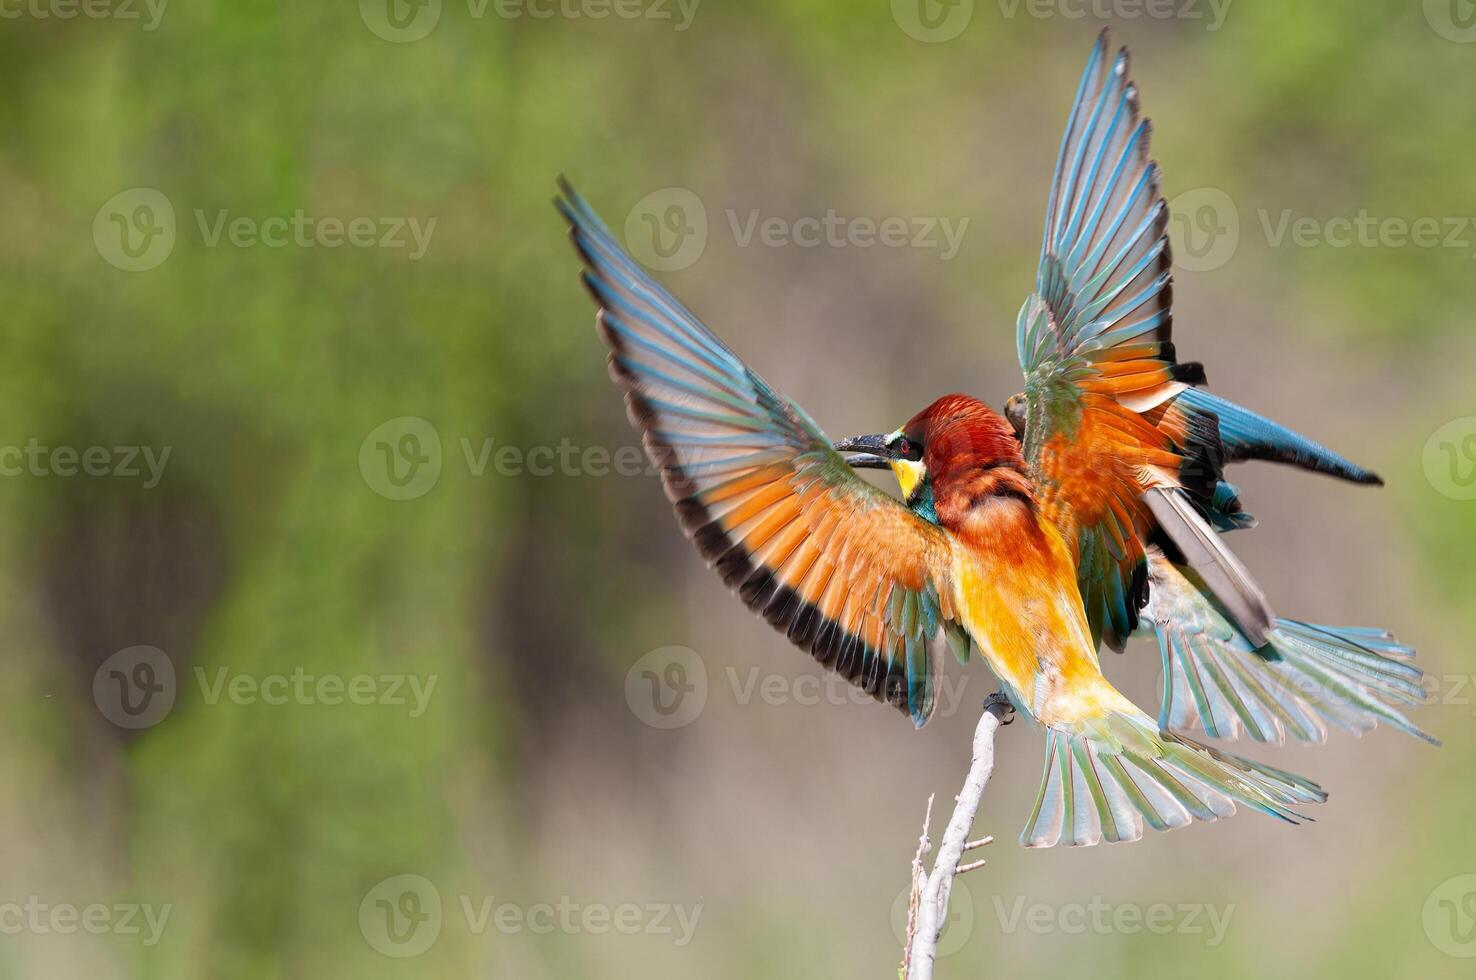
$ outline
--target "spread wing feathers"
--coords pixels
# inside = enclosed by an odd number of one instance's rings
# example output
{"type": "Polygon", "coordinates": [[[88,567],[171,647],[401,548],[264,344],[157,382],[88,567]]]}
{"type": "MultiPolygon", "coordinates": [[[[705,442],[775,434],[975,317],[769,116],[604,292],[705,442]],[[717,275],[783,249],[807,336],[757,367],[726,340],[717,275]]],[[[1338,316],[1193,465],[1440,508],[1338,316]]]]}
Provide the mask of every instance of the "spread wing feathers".
{"type": "Polygon", "coordinates": [[[1139,116],[1137,88],[1128,80],[1128,57],[1125,49],[1109,60],[1105,30],[1088,60],[1060,151],[1047,210],[1036,289],[1023,306],[1017,324],[1017,349],[1026,380],[1025,454],[1041,492],[1043,509],[1075,548],[1082,592],[1096,640],[1105,633],[1116,646],[1132,630],[1143,595],[1142,529],[1149,516],[1138,498],[1150,486],[1179,486],[1187,455],[1168,434],[1140,418],[1203,376],[1197,365],[1176,365],[1171,336],[1170,254],[1166,232],[1168,213],[1160,192],[1157,166],[1148,157],[1150,125],[1139,116]]]}
{"type": "Polygon", "coordinates": [[[1068,725],[1048,727],[1046,768],[1033,812],[1020,839],[1026,847],[1048,847],[1061,843],[1080,846],[1138,840],[1146,827],[1162,831],[1233,815],[1238,802],[1293,824],[1307,818],[1292,807],[1323,802],[1327,795],[1315,784],[1298,776],[1219,751],[1159,729],[1149,717],[1137,712],[1109,714],[1068,725]]]}
{"type": "Polygon", "coordinates": [[[1165,684],[1159,725],[1177,731],[1202,730],[1209,738],[1246,739],[1280,744],[1288,738],[1307,743],[1325,742],[1328,724],[1360,735],[1383,721],[1411,735],[1436,744],[1436,740],[1413,725],[1401,711],[1401,706],[1416,706],[1427,700],[1420,669],[1412,663],[1413,651],[1382,630],[1328,627],[1277,619],[1265,645],[1257,649],[1230,622],[1191,570],[1178,568],[1157,551],[1150,554],[1151,600],[1149,611],[1162,653],[1165,684]]]}
{"type": "Polygon", "coordinates": [[[571,225],[571,237],[585,263],[584,282],[598,304],[597,329],[612,351],[608,361],[612,377],[625,389],[628,412],[661,476],[681,525],[703,555],[745,602],[803,649],[874,696],[903,710],[920,727],[934,706],[934,679],[945,633],[958,639],[947,587],[952,551],[944,533],[855,475],[814,422],[799,407],[769,386],[628,256],[589,207],[564,183],[556,205],[571,225]]]}

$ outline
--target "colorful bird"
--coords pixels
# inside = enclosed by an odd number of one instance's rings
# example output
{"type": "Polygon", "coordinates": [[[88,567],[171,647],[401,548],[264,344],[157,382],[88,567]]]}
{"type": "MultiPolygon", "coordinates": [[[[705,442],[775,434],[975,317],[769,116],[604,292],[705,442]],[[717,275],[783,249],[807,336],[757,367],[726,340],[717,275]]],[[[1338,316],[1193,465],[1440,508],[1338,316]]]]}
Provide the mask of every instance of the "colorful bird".
{"type": "MultiPolygon", "coordinates": [[[[627,256],[587,205],[566,185],[559,204],[586,265],[583,280],[599,306],[598,330],[612,350],[609,365],[685,531],[741,599],[818,660],[923,724],[932,712],[941,651],[949,646],[962,661],[976,644],[1018,708],[1048,729],[1047,775],[1023,841],[1034,846],[1138,839],[1146,826],[1165,829],[1230,815],[1238,802],[1294,823],[1301,817],[1292,807],[1325,800],[1322,790],[1302,778],[1213,750],[1164,731],[1102,677],[1078,587],[1072,551],[1061,531],[1084,521],[1082,502],[1061,480],[1038,489],[1006,419],[963,394],[940,398],[886,440],[859,447],[925,463],[938,523],[930,523],[858,477],[805,412],[766,383],[627,256]]],[[[1166,474],[1181,461],[1169,451],[1133,443],[1124,450],[1150,455],[1166,474]]],[[[1157,440],[1155,428],[1139,423],[1132,435],[1157,440]]],[[[1098,404],[1083,391],[1093,410],[1113,414],[1111,398],[1098,404]]],[[[1036,472],[1063,473],[1063,463],[1036,472]]]]}
{"type": "MultiPolygon", "coordinates": [[[[1296,806],[1325,800],[1322,790],[1303,778],[1199,745],[1142,712],[1104,678],[1096,653],[1101,639],[1120,648],[1156,588],[1150,619],[1165,637],[1196,635],[1183,662],[1203,677],[1208,648],[1271,661],[1279,642],[1322,647],[1297,663],[1328,691],[1328,658],[1347,676],[1369,652],[1375,677],[1404,676],[1405,651],[1368,630],[1321,635],[1275,618],[1255,582],[1215,531],[1250,522],[1222,475],[1227,446],[1297,462],[1324,457],[1235,416],[1223,428],[1213,405],[1200,398],[1201,367],[1177,362],[1171,338],[1168,216],[1124,52],[1108,62],[1105,31],[1088,62],[1053,178],[1037,285],[1017,320],[1017,345],[1027,384],[1003,416],[967,395],[945,395],[890,434],[830,442],[802,409],[769,386],[625,253],[587,204],[565,184],[557,206],[569,223],[615,378],[686,533],[744,602],[820,661],[923,725],[931,713],[943,648],[964,662],[977,646],[1016,707],[1047,730],[1047,757],[1041,789],[1021,841],[1030,847],[1138,839],[1146,826],[1161,830],[1226,816],[1240,803],[1297,823],[1296,806]],[[857,477],[852,466],[890,465],[903,487],[905,505],[857,477]],[[1250,426],[1238,444],[1232,427],[1250,426]]],[[[1227,712],[1282,705],[1282,698],[1247,698],[1237,693],[1194,713],[1190,694],[1165,703],[1163,715],[1219,733],[1230,730],[1227,712]]],[[[1269,722],[1245,729],[1268,739],[1279,730],[1269,722]]]]}

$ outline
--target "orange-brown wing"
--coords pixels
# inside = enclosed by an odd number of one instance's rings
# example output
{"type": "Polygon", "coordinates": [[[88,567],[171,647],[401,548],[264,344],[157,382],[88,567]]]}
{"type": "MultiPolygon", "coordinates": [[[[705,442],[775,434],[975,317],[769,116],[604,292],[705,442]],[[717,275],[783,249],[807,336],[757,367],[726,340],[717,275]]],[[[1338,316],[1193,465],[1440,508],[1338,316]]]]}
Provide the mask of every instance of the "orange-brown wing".
{"type": "Polygon", "coordinates": [[[1091,55],[1073,107],[1057,164],[1047,214],[1036,290],[1022,307],[1017,326],[1017,349],[1026,378],[1027,417],[1024,450],[1046,515],[1056,523],[1075,552],[1081,589],[1094,637],[1118,644],[1133,630],[1147,589],[1143,534],[1151,517],[1142,494],[1152,487],[1178,487],[1183,459],[1168,436],[1139,417],[1182,390],[1189,372],[1174,363],[1171,329],[1170,255],[1166,231],[1168,212],[1159,190],[1158,168],[1148,157],[1150,124],[1139,116],[1137,90],[1129,80],[1126,49],[1109,60],[1105,30],[1091,55]]]}
{"type": "Polygon", "coordinates": [[[951,545],[945,533],[856,476],[813,421],[799,407],[770,387],[627,255],[589,207],[566,184],[557,205],[571,225],[571,236],[586,265],[583,279],[600,307],[597,328],[610,349],[611,376],[625,389],[628,412],[661,476],[684,531],[743,601],[803,649],[877,698],[901,708],[920,727],[932,713],[940,636],[960,640],[950,606],[951,545]]]}

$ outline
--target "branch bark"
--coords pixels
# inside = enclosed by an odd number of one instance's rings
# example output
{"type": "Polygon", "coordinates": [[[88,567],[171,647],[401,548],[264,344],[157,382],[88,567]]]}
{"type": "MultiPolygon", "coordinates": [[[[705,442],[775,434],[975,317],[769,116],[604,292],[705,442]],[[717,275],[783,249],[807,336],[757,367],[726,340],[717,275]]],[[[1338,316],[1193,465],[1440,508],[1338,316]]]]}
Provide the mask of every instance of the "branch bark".
{"type": "Polygon", "coordinates": [[[917,911],[904,961],[904,980],[932,980],[937,945],[947,918],[953,880],[959,874],[983,866],[982,859],[960,869],[960,862],[966,852],[989,843],[992,836],[972,842],[968,840],[983,794],[993,770],[995,733],[1000,726],[1013,720],[1013,710],[1003,693],[996,693],[987,700],[974,736],[971,765],[941,841],[931,872],[923,879],[920,873],[922,852],[928,846],[926,821],[918,855],[914,862],[914,902],[917,911]]]}

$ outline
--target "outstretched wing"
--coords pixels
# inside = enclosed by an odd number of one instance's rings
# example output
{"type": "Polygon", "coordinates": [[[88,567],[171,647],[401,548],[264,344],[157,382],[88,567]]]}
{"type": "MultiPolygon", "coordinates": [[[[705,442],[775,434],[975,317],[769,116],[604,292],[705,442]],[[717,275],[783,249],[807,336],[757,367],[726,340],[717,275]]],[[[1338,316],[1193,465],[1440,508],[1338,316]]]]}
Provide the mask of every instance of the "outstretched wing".
{"type": "Polygon", "coordinates": [[[582,278],[598,305],[597,327],[609,348],[612,378],[625,389],[628,412],[661,476],[682,527],[708,561],[748,605],[815,658],[876,697],[900,708],[920,727],[932,712],[940,635],[958,640],[947,586],[952,552],[946,534],[855,475],[808,414],[768,385],[627,255],[592,210],[567,184],[561,184],[564,196],[556,201],[586,267],[582,278]]]}
{"type": "MultiPolygon", "coordinates": [[[[1127,50],[1109,58],[1104,30],[1088,61],[1068,123],[1056,167],[1046,218],[1036,289],[1023,306],[1017,322],[1017,349],[1026,380],[1025,453],[1045,512],[1075,549],[1079,580],[1094,638],[1120,646],[1135,626],[1146,595],[1145,537],[1155,520],[1171,522],[1170,535],[1199,543],[1202,522],[1184,497],[1186,490],[1207,500],[1213,496],[1220,468],[1218,430],[1213,415],[1198,416],[1186,430],[1173,433],[1144,417],[1203,376],[1198,364],[1178,365],[1171,339],[1171,258],[1167,234],[1168,210],[1160,192],[1158,166],[1149,158],[1150,122],[1140,116],[1137,89],[1129,79],[1127,50]]],[[[1242,587],[1236,568],[1221,572],[1227,590],[1242,587]]]]}

